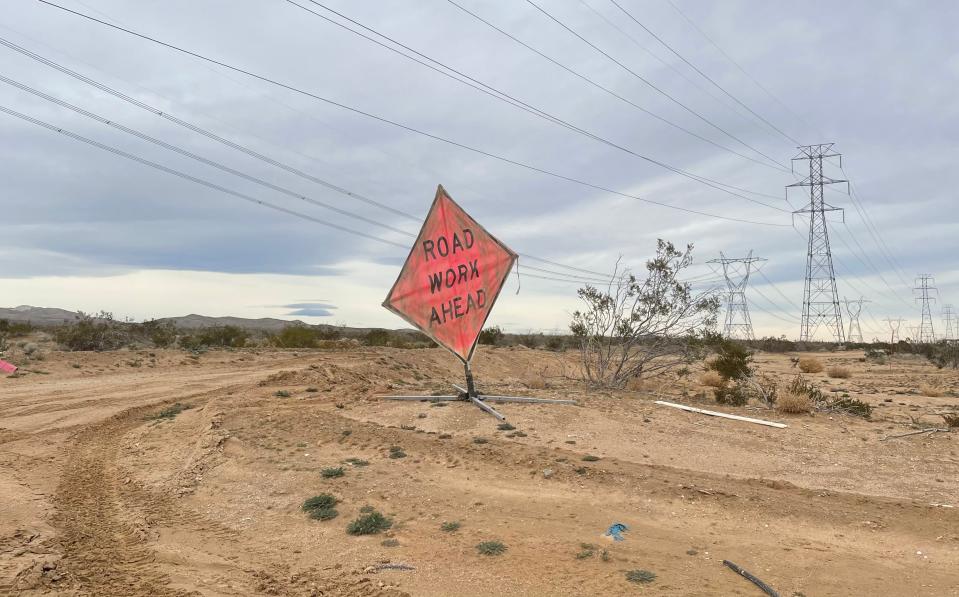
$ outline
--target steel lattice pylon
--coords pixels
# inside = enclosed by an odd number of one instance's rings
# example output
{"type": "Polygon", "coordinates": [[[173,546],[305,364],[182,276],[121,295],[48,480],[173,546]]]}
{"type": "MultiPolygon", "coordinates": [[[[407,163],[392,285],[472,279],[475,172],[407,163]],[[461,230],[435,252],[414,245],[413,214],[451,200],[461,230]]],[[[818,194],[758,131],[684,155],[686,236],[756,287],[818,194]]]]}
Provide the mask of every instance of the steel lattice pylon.
{"type": "Polygon", "coordinates": [[[916,340],[920,343],[933,343],[936,341],[933,323],[931,305],[936,299],[931,295],[937,291],[934,282],[933,276],[929,274],[921,274],[916,281],[917,287],[913,289],[918,293],[916,300],[920,302],[921,306],[922,314],[921,324],[917,331],[917,336],[916,340]]]}
{"type": "Polygon", "coordinates": [[[887,318],[886,321],[890,328],[891,335],[890,338],[890,344],[895,344],[898,340],[900,328],[904,320],[900,318],[896,319],[887,318]]]}
{"type": "Polygon", "coordinates": [[[844,299],[846,310],[850,317],[848,333],[846,339],[849,342],[854,342],[863,343],[863,338],[859,320],[863,304],[872,302],[861,297],[855,300],[844,299]]]}
{"type": "Polygon", "coordinates": [[[727,305],[724,329],[724,336],[731,339],[753,340],[754,336],[745,293],[753,263],[766,260],[765,259],[752,256],[751,250],[746,258],[726,258],[724,254],[720,251],[720,258],[708,262],[722,264],[723,272],[727,287],[727,305]]]}
{"type": "Polygon", "coordinates": [[[800,340],[808,341],[813,339],[820,326],[825,326],[839,343],[844,342],[844,332],[825,213],[843,210],[825,203],[823,195],[824,185],[849,181],[829,178],[823,175],[823,158],[839,157],[841,166],[841,154],[832,152],[833,143],[799,146],[800,154],[792,160],[809,160],[809,176],[787,187],[810,187],[809,204],[796,212],[810,214],[807,257],[800,340]]]}
{"type": "Polygon", "coordinates": [[[953,322],[955,321],[953,307],[951,304],[946,304],[942,306],[942,313],[944,325],[944,334],[942,339],[947,341],[955,339],[955,330],[953,322]]]}

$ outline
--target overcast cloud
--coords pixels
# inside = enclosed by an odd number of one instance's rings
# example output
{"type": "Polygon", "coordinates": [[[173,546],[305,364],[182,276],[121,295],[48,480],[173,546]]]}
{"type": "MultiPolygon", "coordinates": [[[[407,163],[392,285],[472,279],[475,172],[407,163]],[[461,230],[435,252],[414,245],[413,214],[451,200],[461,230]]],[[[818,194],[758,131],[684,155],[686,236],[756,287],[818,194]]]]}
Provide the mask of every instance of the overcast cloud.
{"type": "MultiPolygon", "coordinates": [[[[317,18],[283,0],[61,1],[67,6],[400,123],[518,161],[670,205],[778,226],[718,220],[649,204],[563,181],[445,144],[208,64],[29,0],[21,0],[0,13],[0,37],[177,116],[315,176],[420,218],[439,184],[512,249],[577,267],[607,272],[618,256],[638,270],[661,238],[696,245],[697,264],[689,275],[711,281],[709,259],[753,252],[767,259],[762,276],[752,278],[753,319],[757,333],[796,336],[805,268],[806,230],[782,198],[791,175],[734,155],[658,121],[578,79],[442,0],[362,2],[330,0],[329,7],[537,108],[658,161],[722,182],[780,198],[746,195],[778,210],[710,188],[487,96],[317,18]]],[[[811,2],[802,7],[764,1],[672,1],[787,108],[754,84],[663,0],[619,0],[645,25],[742,102],[802,143],[833,142],[892,260],[882,251],[849,196],[830,191],[828,201],[847,210],[830,229],[841,296],[870,298],[862,323],[867,337],[887,334],[884,317],[919,318],[910,288],[916,273],[935,274],[943,303],[959,302],[956,220],[959,46],[955,33],[959,7],[955,2],[811,2]]],[[[403,322],[380,307],[407,251],[297,219],[143,166],[0,113],[0,209],[0,302],[111,311],[135,319],[201,313],[401,327],[403,322]]],[[[542,0],[542,8],[714,124],[715,128],[652,90],[526,3],[462,0],[462,5],[553,58],[664,118],[760,162],[767,160],[717,130],[717,126],[785,165],[796,153],[795,144],[740,108],[606,0],[542,0]],[[588,9],[587,4],[635,38],[647,53],[588,9]]],[[[308,197],[414,234],[417,222],[357,201],[237,152],[0,46],[0,74],[146,134],[308,197]]],[[[301,201],[190,160],[0,82],[0,105],[225,187],[405,246],[410,238],[301,201]]],[[[538,279],[512,276],[490,320],[513,330],[566,328],[577,284],[538,279]]],[[[798,208],[809,198],[793,188],[789,200],[798,208]]],[[[828,175],[843,179],[837,163],[827,166],[828,175]]],[[[523,265],[558,268],[524,259],[523,265]]]]}

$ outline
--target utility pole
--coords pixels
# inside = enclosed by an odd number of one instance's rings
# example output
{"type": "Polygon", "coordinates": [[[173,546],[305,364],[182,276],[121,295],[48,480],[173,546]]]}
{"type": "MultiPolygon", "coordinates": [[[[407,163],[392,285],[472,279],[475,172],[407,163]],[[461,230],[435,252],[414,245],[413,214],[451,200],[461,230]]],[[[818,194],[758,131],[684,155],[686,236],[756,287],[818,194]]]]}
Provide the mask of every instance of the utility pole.
{"type": "Polygon", "coordinates": [[[913,289],[918,293],[916,300],[920,302],[922,311],[922,317],[917,339],[918,343],[935,343],[935,338],[931,308],[931,303],[937,299],[931,295],[937,291],[934,283],[934,279],[932,275],[928,274],[921,274],[916,280],[917,287],[913,289]]]}
{"type": "Polygon", "coordinates": [[[839,157],[841,166],[841,154],[832,152],[833,143],[797,147],[801,151],[792,161],[809,160],[809,173],[807,177],[786,187],[791,187],[809,187],[809,205],[793,213],[809,213],[809,225],[806,272],[801,323],[800,341],[809,341],[814,337],[820,325],[824,325],[839,343],[844,342],[844,333],[825,214],[830,211],[843,211],[824,202],[824,185],[846,182],[848,187],[848,181],[829,178],[823,175],[823,158],[839,157]]]}
{"type": "Polygon", "coordinates": [[[707,262],[721,264],[727,287],[727,304],[724,328],[724,336],[731,339],[754,340],[754,335],[751,320],[749,315],[745,292],[752,269],[752,264],[767,260],[752,256],[752,249],[745,258],[726,258],[724,254],[720,252],[721,257],[707,262]]]}
{"type": "Polygon", "coordinates": [[[954,319],[953,306],[950,304],[946,304],[942,306],[942,315],[945,326],[943,339],[948,341],[954,339],[954,330],[953,323],[954,319]]]}
{"type": "Polygon", "coordinates": [[[846,339],[849,342],[854,342],[863,343],[863,338],[859,319],[863,304],[871,301],[860,297],[859,299],[850,301],[849,299],[844,297],[844,301],[846,310],[850,317],[848,333],[846,339]]]}
{"type": "Polygon", "coordinates": [[[904,320],[902,318],[896,319],[887,318],[886,321],[890,328],[891,335],[890,340],[890,344],[894,345],[898,339],[900,327],[904,320]]]}

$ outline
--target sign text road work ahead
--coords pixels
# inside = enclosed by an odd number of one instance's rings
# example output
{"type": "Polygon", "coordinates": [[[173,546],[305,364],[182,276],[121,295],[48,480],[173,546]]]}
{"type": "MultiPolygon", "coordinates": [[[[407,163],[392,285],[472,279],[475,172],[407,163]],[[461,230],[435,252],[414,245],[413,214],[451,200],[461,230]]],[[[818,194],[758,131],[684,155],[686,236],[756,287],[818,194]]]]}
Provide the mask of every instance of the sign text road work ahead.
{"type": "Polygon", "coordinates": [[[517,256],[476,222],[439,186],[435,199],[418,237],[398,278],[383,304],[465,361],[469,361],[480,332],[517,256]]]}

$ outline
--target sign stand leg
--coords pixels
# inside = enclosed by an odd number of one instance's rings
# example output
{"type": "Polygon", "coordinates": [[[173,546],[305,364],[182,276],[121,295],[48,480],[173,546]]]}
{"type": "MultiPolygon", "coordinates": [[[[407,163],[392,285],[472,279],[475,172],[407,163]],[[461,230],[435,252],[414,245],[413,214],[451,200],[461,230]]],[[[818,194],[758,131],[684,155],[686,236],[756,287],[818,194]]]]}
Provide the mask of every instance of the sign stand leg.
{"type": "Polygon", "coordinates": [[[471,402],[482,410],[502,421],[507,418],[491,407],[486,401],[501,402],[551,404],[563,404],[576,405],[576,401],[572,400],[534,398],[530,397],[486,396],[479,393],[476,389],[474,380],[469,361],[465,361],[464,365],[466,381],[466,388],[452,384],[459,393],[455,395],[435,396],[379,396],[379,398],[391,400],[414,401],[426,401],[430,402],[441,401],[462,401],[471,402]]]}

